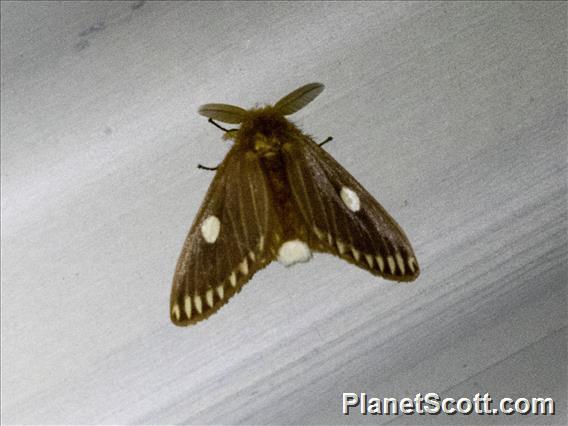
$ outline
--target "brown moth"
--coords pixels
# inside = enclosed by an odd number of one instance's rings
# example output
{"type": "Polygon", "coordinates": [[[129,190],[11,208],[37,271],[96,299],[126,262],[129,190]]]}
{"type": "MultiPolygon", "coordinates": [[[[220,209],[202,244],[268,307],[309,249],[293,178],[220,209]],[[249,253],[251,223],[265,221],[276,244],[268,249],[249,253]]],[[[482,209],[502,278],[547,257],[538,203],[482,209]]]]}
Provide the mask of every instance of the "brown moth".
{"type": "Polygon", "coordinates": [[[224,137],[234,140],[234,144],[219,167],[185,242],[175,270],[169,314],[174,325],[187,326],[207,318],[229,301],[256,272],[276,259],[287,266],[309,260],[314,252],[330,253],[381,277],[396,281],[413,281],[419,276],[419,267],[412,248],[402,229],[374,198],[340,165],[320,145],[284,117],[303,108],[320,94],[325,86],[319,83],[312,83],[301,87],[278,101],[275,105],[247,110],[232,105],[208,104],[201,107],[198,112],[226,132],[224,137]],[[212,120],[241,125],[238,129],[225,130],[212,120]]]}

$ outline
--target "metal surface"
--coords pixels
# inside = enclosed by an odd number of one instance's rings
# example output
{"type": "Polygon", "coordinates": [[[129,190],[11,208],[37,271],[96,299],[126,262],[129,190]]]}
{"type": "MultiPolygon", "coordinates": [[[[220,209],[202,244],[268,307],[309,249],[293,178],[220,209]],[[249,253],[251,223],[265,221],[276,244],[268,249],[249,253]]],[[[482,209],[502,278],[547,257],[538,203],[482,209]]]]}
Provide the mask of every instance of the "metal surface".
{"type": "Polygon", "coordinates": [[[567,281],[566,184],[566,27],[566,2],[392,3],[282,3],[2,2],[2,423],[254,423],[259,424],[342,423],[566,423],[566,285],[567,281]],[[330,256],[318,255],[309,263],[287,269],[275,263],[262,271],[220,312],[198,326],[180,330],[169,322],[168,305],[172,273],[183,241],[213,174],[196,168],[197,163],[215,166],[228,150],[220,132],[195,112],[202,103],[221,102],[243,106],[275,101],[301,84],[321,80],[327,90],[292,119],[315,138],[335,137],[325,148],[375,196],[405,229],[415,248],[423,273],[416,283],[397,286],[330,256]],[[493,397],[555,397],[558,411],[554,417],[516,416],[344,416],[341,412],[342,392],[362,392],[381,397],[400,397],[429,392],[456,398],[488,392],[493,397]]]}

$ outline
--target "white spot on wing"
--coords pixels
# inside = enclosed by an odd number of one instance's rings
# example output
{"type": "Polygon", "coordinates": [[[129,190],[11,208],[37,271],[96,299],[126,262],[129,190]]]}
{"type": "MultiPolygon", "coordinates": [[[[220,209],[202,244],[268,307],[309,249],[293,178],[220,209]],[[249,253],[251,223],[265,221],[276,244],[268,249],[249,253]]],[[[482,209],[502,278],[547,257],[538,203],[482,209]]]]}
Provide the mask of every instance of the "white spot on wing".
{"type": "Polygon", "coordinates": [[[241,263],[239,266],[239,268],[243,275],[247,275],[249,271],[248,266],[248,262],[246,258],[241,263]]]}
{"type": "Polygon", "coordinates": [[[218,295],[221,300],[224,298],[224,289],[223,285],[221,285],[216,288],[216,290],[218,295]]]}
{"type": "Polygon", "coordinates": [[[209,307],[213,307],[213,301],[214,303],[213,296],[213,291],[212,289],[208,289],[206,292],[206,301],[209,306],[209,307]]]}
{"type": "Polygon", "coordinates": [[[408,264],[413,274],[414,273],[416,272],[415,266],[416,268],[416,261],[414,257],[410,257],[408,260],[408,264]]]}
{"type": "Polygon", "coordinates": [[[373,256],[369,254],[365,254],[365,257],[371,269],[372,267],[373,269],[373,256]]]}
{"type": "Polygon", "coordinates": [[[354,191],[349,188],[344,186],[340,191],[340,196],[345,205],[352,211],[356,212],[360,210],[360,200],[358,196],[354,191]]]}
{"type": "Polygon", "coordinates": [[[235,287],[237,282],[236,280],[236,276],[235,272],[232,272],[229,279],[230,280],[230,284],[234,287],[235,287]]]}
{"type": "Polygon", "coordinates": [[[264,248],[264,236],[260,236],[259,242],[258,245],[259,252],[262,252],[264,248]]]}
{"type": "Polygon", "coordinates": [[[278,253],[278,261],[284,265],[287,266],[300,262],[306,262],[310,259],[312,255],[310,250],[306,243],[299,240],[292,240],[286,242],[279,248],[278,253]]]}
{"type": "Polygon", "coordinates": [[[392,274],[396,273],[395,272],[396,265],[393,257],[389,255],[388,257],[387,255],[387,260],[391,273],[392,274]]]}
{"type": "Polygon", "coordinates": [[[201,226],[201,232],[206,242],[210,243],[214,243],[217,239],[220,231],[220,221],[216,216],[212,215],[206,218],[203,222],[201,226]]]}
{"type": "Polygon", "coordinates": [[[345,244],[338,240],[337,241],[337,247],[340,254],[344,254],[346,249],[345,246],[345,244]]]}
{"type": "Polygon", "coordinates": [[[357,262],[358,260],[359,262],[360,256],[361,253],[358,250],[353,247],[351,249],[353,256],[357,262]]]}
{"type": "Polygon", "coordinates": [[[397,264],[402,274],[405,274],[405,268],[404,261],[400,253],[397,252],[395,256],[396,258],[397,264]]]}
{"type": "Polygon", "coordinates": [[[200,296],[199,295],[195,295],[194,298],[194,305],[198,313],[201,314],[202,312],[202,301],[200,296]]]}
{"type": "Polygon", "coordinates": [[[184,300],[184,307],[186,315],[188,318],[189,319],[191,318],[192,310],[191,297],[188,295],[187,295],[184,300]]]}
{"type": "Polygon", "coordinates": [[[172,313],[176,319],[177,320],[179,321],[180,317],[180,310],[178,305],[176,304],[174,304],[172,308],[172,313]]]}
{"type": "Polygon", "coordinates": [[[333,246],[333,238],[331,234],[329,232],[327,235],[329,245],[332,246],[333,246]]]}
{"type": "Polygon", "coordinates": [[[381,272],[384,272],[384,261],[382,257],[382,256],[378,255],[380,256],[376,256],[376,260],[378,264],[379,268],[381,272]]]}

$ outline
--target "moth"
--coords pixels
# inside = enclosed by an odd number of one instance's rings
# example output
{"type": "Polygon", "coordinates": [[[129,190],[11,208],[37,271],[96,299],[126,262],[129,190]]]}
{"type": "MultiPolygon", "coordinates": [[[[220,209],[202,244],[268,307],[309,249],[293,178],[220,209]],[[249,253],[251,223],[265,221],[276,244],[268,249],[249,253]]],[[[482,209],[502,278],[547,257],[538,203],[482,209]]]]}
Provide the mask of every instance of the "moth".
{"type": "Polygon", "coordinates": [[[207,104],[200,107],[199,113],[225,132],[224,137],[235,142],[219,166],[183,246],[174,275],[170,306],[171,321],[176,325],[185,326],[199,322],[216,312],[248,282],[256,272],[276,260],[287,266],[310,260],[313,252],[330,253],[375,275],[394,281],[414,281],[421,272],[411,245],[402,229],[369,192],[317,143],[286,118],[306,106],[322,92],[324,85],[312,82],[297,89],[270,106],[246,110],[236,106],[221,104],[207,104]],[[224,129],[215,121],[241,125],[235,129],[224,129]]]}

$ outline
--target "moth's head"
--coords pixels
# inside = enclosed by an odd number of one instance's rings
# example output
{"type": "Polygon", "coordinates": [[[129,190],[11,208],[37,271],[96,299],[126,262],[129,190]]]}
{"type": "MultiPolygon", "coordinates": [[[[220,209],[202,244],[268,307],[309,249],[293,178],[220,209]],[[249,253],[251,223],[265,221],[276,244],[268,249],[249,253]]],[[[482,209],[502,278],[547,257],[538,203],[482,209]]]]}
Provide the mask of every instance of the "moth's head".
{"type": "Polygon", "coordinates": [[[204,116],[224,123],[248,125],[249,124],[255,124],[264,126],[264,122],[282,120],[286,122],[285,116],[293,114],[304,107],[317,97],[324,90],[324,85],[320,83],[310,83],[299,88],[282,98],[272,106],[268,106],[264,108],[246,110],[236,106],[225,104],[208,104],[204,105],[199,108],[199,114],[204,116]]]}

